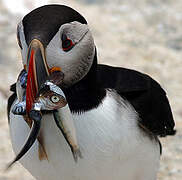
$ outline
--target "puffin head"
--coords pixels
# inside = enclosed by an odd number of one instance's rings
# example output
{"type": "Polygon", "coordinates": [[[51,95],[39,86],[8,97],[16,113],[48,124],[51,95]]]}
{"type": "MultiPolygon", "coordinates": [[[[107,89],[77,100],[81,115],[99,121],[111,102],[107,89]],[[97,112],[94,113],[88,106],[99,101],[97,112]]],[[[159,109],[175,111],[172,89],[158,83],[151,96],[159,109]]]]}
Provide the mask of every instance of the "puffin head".
{"type": "MultiPolygon", "coordinates": [[[[69,7],[62,5],[47,5],[38,8],[32,11],[24,17],[22,21],[18,24],[17,31],[17,35],[18,43],[21,49],[22,58],[23,64],[26,70],[33,68],[33,72],[36,64],[37,70],[35,75],[38,80],[38,85],[41,85],[41,77],[44,76],[43,69],[45,68],[48,74],[56,70],[62,71],[64,75],[63,84],[65,87],[69,87],[73,85],[82,79],[89,71],[92,65],[95,53],[95,47],[93,38],[86,21],[83,16],[76,11],[69,7]],[[30,61],[33,56],[33,66],[29,67],[30,61]]],[[[28,78],[32,78],[29,75],[28,78]]]]}

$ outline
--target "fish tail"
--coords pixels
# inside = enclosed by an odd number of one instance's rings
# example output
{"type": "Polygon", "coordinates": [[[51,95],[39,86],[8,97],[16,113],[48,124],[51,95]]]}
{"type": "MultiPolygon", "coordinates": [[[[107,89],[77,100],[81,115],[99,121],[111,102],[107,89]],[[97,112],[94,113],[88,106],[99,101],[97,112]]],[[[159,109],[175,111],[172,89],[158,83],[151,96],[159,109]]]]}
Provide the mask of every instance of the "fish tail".
{"type": "Polygon", "coordinates": [[[79,148],[75,148],[77,149],[73,148],[72,151],[73,157],[75,162],[77,163],[78,159],[78,157],[81,158],[83,158],[82,154],[79,148]]]}

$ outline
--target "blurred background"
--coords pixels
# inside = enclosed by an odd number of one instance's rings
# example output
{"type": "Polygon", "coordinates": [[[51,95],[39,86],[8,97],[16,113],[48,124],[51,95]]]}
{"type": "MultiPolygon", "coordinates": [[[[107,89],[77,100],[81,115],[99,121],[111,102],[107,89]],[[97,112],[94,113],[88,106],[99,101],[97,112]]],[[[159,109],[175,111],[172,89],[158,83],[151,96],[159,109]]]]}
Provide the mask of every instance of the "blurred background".
{"type": "Polygon", "coordinates": [[[7,99],[10,94],[9,90],[9,86],[16,81],[18,74],[22,68],[21,58],[16,39],[16,25],[22,18],[26,14],[36,7],[46,4],[54,3],[65,4],[79,11],[87,20],[92,31],[98,51],[98,55],[99,63],[103,63],[115,66],[120,66],[137,70],[148,74],[158,81],[166,91],[171,105],[176,123],[177,136],[161,139],[163,147],[163,154],[161,158],[161,165],[158,180],[182,180],[182,87],[182,5],[181,0],[100,0],[71,0],[67,1],[61,0],[57,1],[49,0],[0,0],[0,91],[0,180],[31,180],[35,179],[18,163],[8,172],[3,172],[6,166],[14,157],[10,141],[8,122],[6,114],[6,107],[7,99]]]}

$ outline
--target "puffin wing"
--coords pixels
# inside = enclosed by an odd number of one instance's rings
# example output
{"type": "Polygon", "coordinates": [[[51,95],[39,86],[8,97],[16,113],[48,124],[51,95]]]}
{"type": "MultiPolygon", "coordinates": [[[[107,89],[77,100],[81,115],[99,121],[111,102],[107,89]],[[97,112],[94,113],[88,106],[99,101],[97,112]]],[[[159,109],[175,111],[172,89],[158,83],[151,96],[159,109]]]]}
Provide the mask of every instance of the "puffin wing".
{"type": "Polygon", "coordinates": [[[136,71],[123,68],[113,67],[99,64],[97,70],[98,68],[97,74],[98,82],[102,88],[106,88],[113,89],[123,98],[127,99],[132,105],[135,109],[139,115],[139,123],[155,135],[164,137],[167,135],[174,135],[175,133],[174,127],[175,125],[172,114],[168,99],[165,92],[157,82],[147,75],[136,71]]]}

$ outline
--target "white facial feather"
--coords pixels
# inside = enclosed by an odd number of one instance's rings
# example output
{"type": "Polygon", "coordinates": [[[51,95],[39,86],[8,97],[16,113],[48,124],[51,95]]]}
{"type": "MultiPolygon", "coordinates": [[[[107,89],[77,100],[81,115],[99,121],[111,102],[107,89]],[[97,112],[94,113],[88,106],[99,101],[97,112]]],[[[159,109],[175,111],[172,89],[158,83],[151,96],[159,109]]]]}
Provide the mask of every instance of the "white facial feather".
{"type": "Polygon", "coordinates": [[[21,52],[22,58],[22,62],[24,66],[26,63],[27,58],[28,48],[25,38],[24,34],[24,30],[23,26],[22,21],[18,24],[17,29],[18,32],[19,30],[20,42],[22,46],[21,52]]]}
{"type": "Polygon", "coordinates": [[[60,67],[65,76],[64,81],[65,85],[71,85],[77,82],[83,78],[88,72],[92,64],[95,52],[95,48],[94,41],[92,37],[92,35],[88,27],[88,25],[79,23],[77,22],[71,22],[73,23],[69,23],[62,25],[60,29],[56,34],[52,40],[51,40],[46,49],[46,54],[47,62],[49,67],[60,67]],[[66,33],[67,37],[72,40],[72,41],[75,45],[72,49],[67,52],[65,52],[62,48],[62,44],[61,37],[63,32],[66,33]]]}
{"type": "Polygon", "coordinates": [[[73,40],[74,43],[78,43],[84,36],[89,30],[88,25],[79,23],[75,21],[75,22],[68,23],[64,25],[61,27],[59,33],[60,31],[60,37],[63,33],[66,34],[69,39],[73,40]]]}

